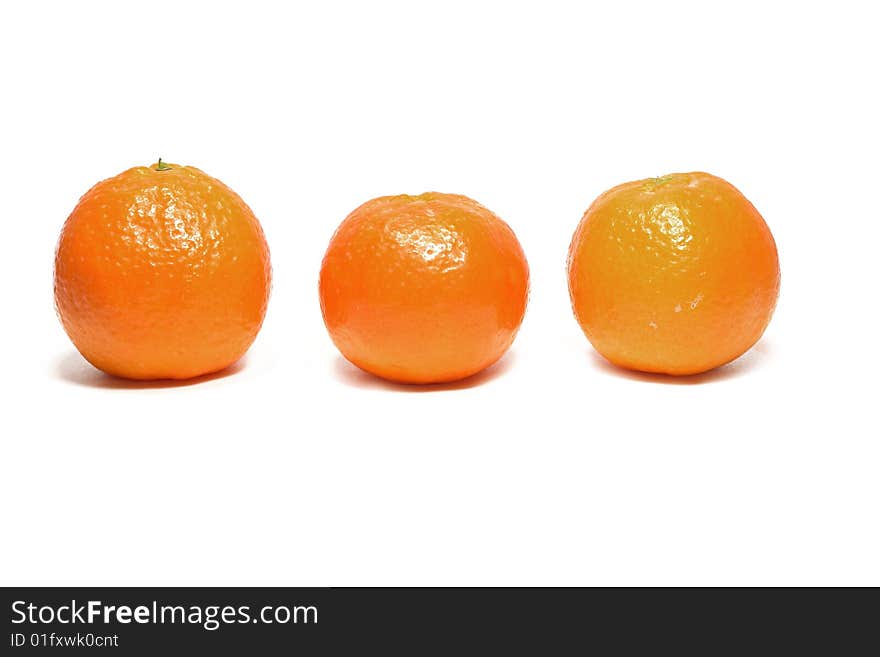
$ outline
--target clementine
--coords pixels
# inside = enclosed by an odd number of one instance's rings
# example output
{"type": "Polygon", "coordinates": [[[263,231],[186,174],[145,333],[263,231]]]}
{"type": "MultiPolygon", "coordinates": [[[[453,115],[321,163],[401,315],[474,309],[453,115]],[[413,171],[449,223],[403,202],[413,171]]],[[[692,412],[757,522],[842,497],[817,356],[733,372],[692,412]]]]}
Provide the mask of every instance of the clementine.
{"type": "Polygon", "coordinates": [[[471,376],[496,362],[510,346],[522,322],[528,298],[529,269],[516,235],[504,221],[470,198],[454,194],[426,193],[416,196],[402,195],[377,198],[360,206],[345,219],[332,237],[321,267],[319,289],[323,318],[333,341],[345,357],[360,368],[385,379],[408,383],[430,383],[451,381],[471,376]]]}
{"type": "Polygon", "coordinates": [[[135,379],[185,379],[221,370],[237,361],[253,342],[261,326],[267,306],[271,274],[269,254],[261,226],[246,203],[226,185],[195,168],[160,162],[150,167],[136,167],[95,185],[82,197],[67,220],[60,236],[55,261],[55,302],[61,322],[77,349],[94,366],[113,375],[135,379]]]}
{"type": "Polygon", "coordinates": [[[706,371],[736,359],[758,341],[770,321],[778,296],[780,274],[775,241],[762,216],[736,188],[721,178],[705,173],[687,173],[631,182],[615,187],[598,197],[584,215],[574,235],[568,254],[568,283],[574,313],[587,338],[602,356],[623,368],[683,376],[706,371]]]}

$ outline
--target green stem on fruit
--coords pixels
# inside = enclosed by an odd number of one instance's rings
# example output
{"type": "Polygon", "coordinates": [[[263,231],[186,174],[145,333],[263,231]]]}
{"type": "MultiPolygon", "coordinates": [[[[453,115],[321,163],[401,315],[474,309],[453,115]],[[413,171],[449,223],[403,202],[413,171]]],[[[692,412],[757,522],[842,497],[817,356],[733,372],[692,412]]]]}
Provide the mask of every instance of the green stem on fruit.
{"type": "Polygon", "coordinates": [[[173,168],[162,162],[162,158],[159,158],[158,161],[156,168],[157,171],[161,171],[168,170],[173,168]]]}
{"type": "Polygon", "coordinates": [[[671,174],[647,179],[644,183],[642,187],[643,191],[652,191],[656,188],[671,181],[675,176],[671,174]]]}

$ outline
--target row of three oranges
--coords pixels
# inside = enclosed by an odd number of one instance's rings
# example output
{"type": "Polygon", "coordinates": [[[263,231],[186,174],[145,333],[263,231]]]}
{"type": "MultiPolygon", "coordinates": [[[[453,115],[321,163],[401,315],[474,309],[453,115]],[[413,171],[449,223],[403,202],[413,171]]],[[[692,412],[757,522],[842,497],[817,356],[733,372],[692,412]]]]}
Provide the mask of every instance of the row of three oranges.
{"type": "MultiPolygon", "coordinates": [[[[160,162],[154,166],[133,168],[95,186],[83,196],[65,224],[55,256],[55,300],[63,326],[82,355],[97,368],[114,375],[136,379],[189,378],[225,369],[244,355],[260,329],[268,302],[271,274],[268,249],[259,223],[245,202],[226,185],[194,168],[160,162]]],[[[569,289],[575,316],[595,349],[615,364],[632,369],[681,375],[705,371],[736,359],[759,339],[772,315],[778,293],[779,272],[775,241],[761,216],[733,185],[707,173],[674,174],[617,186],[599,197],[586,212],[571,242],[568,261],[569,289]]],[[[529,270],[522,248],[510,227],[486,208],[463,195],[428,194],[376,198],[353,211],[335,232],[321,266],[319,290],[324,320],[334,342],[349,361],[378,376],[411,384],[450,381],[473,375],[498,360],[511,345],[524,316],[529,290],[529,270]]]]}

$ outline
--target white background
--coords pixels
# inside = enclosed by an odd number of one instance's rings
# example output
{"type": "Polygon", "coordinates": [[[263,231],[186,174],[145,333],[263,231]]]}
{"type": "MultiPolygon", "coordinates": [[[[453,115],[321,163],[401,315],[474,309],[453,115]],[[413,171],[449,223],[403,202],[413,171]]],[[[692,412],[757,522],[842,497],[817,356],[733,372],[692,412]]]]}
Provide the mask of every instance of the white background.
{"type": "Polygon", "coordinates": [[[235,4],[151,2],[7,3],[0,12],[2,242],[2,457],[0,461],[0,583],[11,585],[387,585],[880,584],[877,258],[880,167],[877,18],[866,3],[615,3],[508,2],[235,4]],[[81,194],[98,180],[159,158],[200,167],[238,190],[262,221],[274,257],[274,288],[266,323],[246,362],[232,374],[191,385],[139,385],[106,378],[79,358],[54,315],[51,290],[53,251],[61,225],[81,194]],[[783,288],[776,316],[758,347],[730,367],[685,380],[616,371],[596,357],[570,313],[564,265],[571,233],[594,196],[622,181],[688,170],[707,170],[736,184],[762,212],[779,243],[783,288]],[[345,364],[326,335],[318,306],[316,274],[334,227],[358,204],[377,195],[428,191],[467,193],[501,215],[516,231],[530,261],[533,293],[522,331],[508,357],[486,374],[460,385],[422,390],[385,384],[345,364]]]}

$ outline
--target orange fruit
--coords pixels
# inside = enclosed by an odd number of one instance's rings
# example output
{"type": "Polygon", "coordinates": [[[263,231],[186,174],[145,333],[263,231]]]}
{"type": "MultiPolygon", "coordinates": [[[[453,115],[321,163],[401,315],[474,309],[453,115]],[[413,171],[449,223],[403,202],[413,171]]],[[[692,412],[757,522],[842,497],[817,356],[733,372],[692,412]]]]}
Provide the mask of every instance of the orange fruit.
{"type": "Polygon", "coordinates": [[[737,189],[724,180],[706,173],[685,173],[631,182],[613,188],[597,198],[586,212],[573,237],[568,256],[568,282],[573,311],[586,336],[599,353],[614,364],[629,369],[678,375],[704,372],[736,359],[758,341],[770,321],[778,295],[780,276],[775,240],[761,215],[737,189]]]}
{"type": "Polygon", "coordinates": [[[261,326],[267,306],[271,274],[269,254],[261,226],[251,210],[238,195],[221,182],[192,167],[161,163],[148,167],[135,167],[95,185],[81,198],[64,225],[57,248],[54,281],[56,308],[65,330],[81,354],[96,367],[112,375],[135,379],[184,379],[222,370],[237,361],[253,342],[261,326]]]}
{"type": "Polygon", "coordinates": [[[426,192],[418,196],[401,195],[376,198],[360,206],[343,221],[331,239],[321,267],[319,289],[323,317],[333,342],[348,360],[378,377],[405,383],[447,382],[471,376],[496,362],[510,346],[523,319],[528,297],[529,269],[522,248],[510,227],[489,210],[466,196],[426,192]]]}

